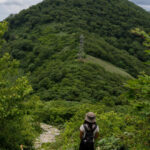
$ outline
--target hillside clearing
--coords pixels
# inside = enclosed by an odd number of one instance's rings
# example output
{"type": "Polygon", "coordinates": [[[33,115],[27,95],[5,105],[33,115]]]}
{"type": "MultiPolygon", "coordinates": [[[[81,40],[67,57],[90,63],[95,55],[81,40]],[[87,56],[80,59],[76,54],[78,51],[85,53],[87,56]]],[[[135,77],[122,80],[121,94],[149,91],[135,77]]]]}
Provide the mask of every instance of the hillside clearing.
{"type": "Polygon", "coordinates": [[[133,78],[130,74],[126,72],[122,69],[118,67],[117,67],[114,65],[101,59],[88,55],[87,55],[85,59],[84,58],[84,62],[97,64],[104,68],[106,71],[113,73],[120,74],[122,76],[130,78],[133,78]]]}

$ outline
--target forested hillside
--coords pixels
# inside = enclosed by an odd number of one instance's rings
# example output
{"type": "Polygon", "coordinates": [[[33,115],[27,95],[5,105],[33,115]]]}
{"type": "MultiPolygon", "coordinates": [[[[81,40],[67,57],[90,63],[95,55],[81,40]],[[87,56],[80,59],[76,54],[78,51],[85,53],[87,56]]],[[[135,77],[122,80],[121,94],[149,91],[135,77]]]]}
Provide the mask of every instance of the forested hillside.
{"type": "Polygon", "coordinates": [[[7,20],[9,24],[9,29],[5,36],[7,42],[3,47],[4,52],[8,51],[13,57],[21,61],[21,67],[26,73],[31,72],[30,80],[36,93],[46,100],[59,99],[75,100],[79,101],[83,99],[99,100],[109,95],[117,95],[121,93],[122,88],[121,86],[124,81],[124,77],[119,76],[115,74],[111,74],[105,70],[105,68],[95,65],[97,64],[84,63],[78,60],[80,48],[80,37],[82,34],[84,38],[83,43],[84,58],[88,54],[109,62],[123,69],[134,77],[143,71],[149,73],[149,69],[144,63],[150,57],[145,54],[144,49],[145,49],[142,45],[143,39],[131,34],[130,30],[136,27],[140,27],[149,32],[150,18],[149,13],[145,12],[145,11],[127,0],[115,0],[111,1],[101,0],[82,0],[78,1],[70,0],[44,0],[43,2],[26,10],[25,10],[14,16],[10,16],[7,20]]]}
{"type": "Polygon", "coordinates": [[[150,60],[149,52],[144,50],[149,46],[150,36],[144,32],[150,33],[150,14],[141,8],[132,3],[127,0],[44,0],[43,2],[19,13],[15,15],[10,15],[6,20],[8,23],[8,30],[5,22],[0,24],[0,64],[1,68],[0,79],[0,130],[4,132],[0,132],[0,149],[5,150],[18,150],[20,143],[24,145],[26,149],[34,149],[33,145],[35,137],[41,132],[39,128],[39,123],[43,122],[52,124],[60,128],[62,132],[54,144],[46,144],[42,146],[46,150],[78,150],[79,144],[78,130],[83,121],[85,113],[89,111],[95,112],[97,116],[97,122],[100,127],[100,136],[96,144],[96,148],[101,147],[102,150],[149,150],[150,142],[149,129],[150,105],[149,100],[150,90],[150,70],[147,61],[150,60]],[[142,30],[132,30],[139,27],[142,30]]]}

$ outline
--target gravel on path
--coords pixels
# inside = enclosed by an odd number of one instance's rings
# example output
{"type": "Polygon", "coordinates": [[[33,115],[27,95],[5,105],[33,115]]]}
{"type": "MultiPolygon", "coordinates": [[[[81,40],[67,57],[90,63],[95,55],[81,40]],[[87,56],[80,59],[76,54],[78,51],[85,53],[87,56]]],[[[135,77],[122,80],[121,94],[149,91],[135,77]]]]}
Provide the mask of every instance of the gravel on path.
{"type": "MultiPolygon", "coordinates": [[[[42,135],[41,133],[40,135],[36,140],[34,144],[35,149],[38,149],[36,150],[40,149],[43,143],[50,143],[55,142],[55,137],[59,135],[60,133],[60,131],[56,128],[50,125],[44,123],[40,123],[40,127],[41,127],[43,131],[42,135]]],[[[44,150],[43,148],[42,150],[44,150]]]]}

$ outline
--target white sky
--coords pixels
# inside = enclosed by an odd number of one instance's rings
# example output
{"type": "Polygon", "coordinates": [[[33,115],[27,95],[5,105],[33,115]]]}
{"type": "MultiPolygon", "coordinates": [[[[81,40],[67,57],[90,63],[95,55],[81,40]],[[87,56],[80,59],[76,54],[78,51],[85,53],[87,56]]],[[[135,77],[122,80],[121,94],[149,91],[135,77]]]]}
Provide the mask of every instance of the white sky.
{"type": "Polygon", "coordinates": [[[150,11],[150,0],[129,0],[135,3],[141,7],[142,7],[147,10],[150,11]]]}
{"type": "Polygon", "coordinates": [[[34,5],[42,1],[43,0],[0,0],[0,21],[1,21],[7,17],[11,14],[15,14],[19,12],[20,10],[25,9],[31,6],[32,5],[34,5]]]}
{"type": "MultiPolygon", "coordinates": [[[[19,12],[20,10],[25,9],[32,5],[34,5],[42,1],[43,0],[0,0],[0,21],[1,21],[7,17],[11,14],[15,14],[19,12]]],[[[150,11],[150,0],[129,0],[134,2],[135,2],[135,3],[144,8],[145,8],[145,9],[150,11]]]]}
{"type": "Polygon", "coordinates": [[[150,11],[150,5],[139,4],[141,5],[138,6],[142,7],[147,10],[150,11]]]}

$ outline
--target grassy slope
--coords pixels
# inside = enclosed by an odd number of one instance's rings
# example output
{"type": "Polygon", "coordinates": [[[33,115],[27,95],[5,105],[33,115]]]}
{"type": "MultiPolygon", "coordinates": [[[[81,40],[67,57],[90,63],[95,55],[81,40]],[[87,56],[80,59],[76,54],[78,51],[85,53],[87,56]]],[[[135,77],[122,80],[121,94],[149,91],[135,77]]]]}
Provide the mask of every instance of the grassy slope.
{"type": "Polygon", "coordinates": [[[122,69],[118,67],[114,66],[114,65],[99,58],[96,58],[92,56],[89,55],[88,54],[84,60],[86,62],[100,65],[102,67],[107,71],[113,73],[120,74],[122,76],[130,78],[134,78],[133,77],[122,69]]]}
{"type": "Polygon", "coordinates": [[[99,36],[95,35],[97,34],[93,34],[89,33],[91,34],[85,34],[85,37],[84,50],[86,54],[93,56],[97,58],[99,58],[111,63],[112,64],[118,67],[123,69],[127,72],[133,76],[135,76],[139,74],[139,72],[143,72],[144,71],[148,73],[149,71],[148,67],[141,61],[135,57],[131,55],[126,51],[116,48],[112,45],[110,44],[105,40],[99,36]]]}

